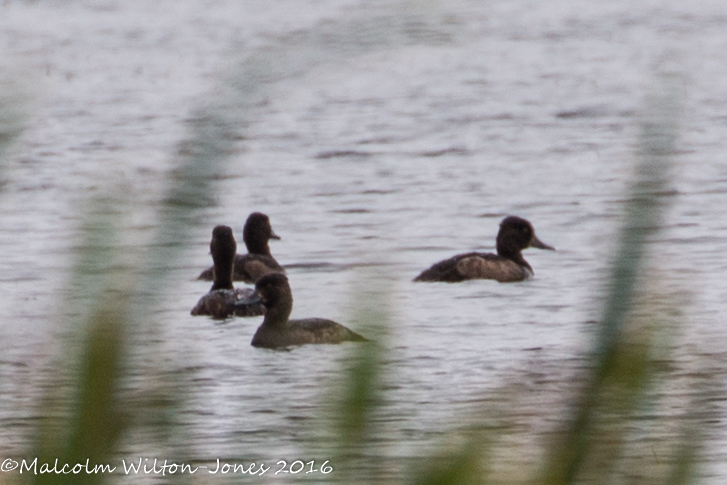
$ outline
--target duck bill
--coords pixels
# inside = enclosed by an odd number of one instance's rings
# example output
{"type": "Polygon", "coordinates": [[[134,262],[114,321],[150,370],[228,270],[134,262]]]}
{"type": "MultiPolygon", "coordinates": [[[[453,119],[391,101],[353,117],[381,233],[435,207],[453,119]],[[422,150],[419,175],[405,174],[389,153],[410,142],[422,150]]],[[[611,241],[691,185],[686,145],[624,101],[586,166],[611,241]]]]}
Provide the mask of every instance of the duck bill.
{"type": "Polygon", "coordinates": [[[535,248],[547,250],[551,250],[555,251],[555,248],[542,242],[534,235],[531,241],[530,246],[535,248]]]}
{"type": "Polygon", "coordinates": [[[281,240],[281,238],[271,230],[270,237],[270,239],[281,240]]]}

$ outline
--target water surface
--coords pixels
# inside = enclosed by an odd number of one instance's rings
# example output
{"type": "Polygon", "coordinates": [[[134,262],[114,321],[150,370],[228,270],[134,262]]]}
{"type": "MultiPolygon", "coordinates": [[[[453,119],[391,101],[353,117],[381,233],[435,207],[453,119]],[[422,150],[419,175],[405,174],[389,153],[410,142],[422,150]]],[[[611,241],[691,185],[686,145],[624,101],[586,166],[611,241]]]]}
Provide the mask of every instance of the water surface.
{"type": "MultiPolygon", "coordinates": [[[[691,391],[678,384],[699,365],[708,364],[708,380],[722,386],[726,348],[724,271],[727,225],[721,211],[727,201],[725,62],[727,14],[720,2],[608,2],[449,2],[438,5],[363,6],[355,2],[185,2],[7,2],[0,7],[0,63],[9,98],[25,102],[25,131],[6,156],[0,203],[0,309],[6,316],[2,325],[3,455],[25,449],[48,364],[57,352],[63,322],[76,308],[65,300],[79,232],[90,198],[104,193],[125,201],[123,253],[135,262],[153,240],[160,200],[199,120],[212,113],[227,124],[226,158],[212,178],[214,191],[183,243],[184,259],[170,271],[171,284],[150,315],[138,322],[138,339],[154,345],[156,358],[139,363],[158,370],[158,383],[179,386],[186,393],[179,434],[198,461],[226,457],[272,462],[304,456],[311,437],[320,433],[322,403],[349,355],[350,347],[308,347],[281,354],[248,346],[259,319],[237,319],[221,325],[187,313],[209,284],[193,279],[209,263],[208,242],[213,225],[230,224],[238,236],[250,211],[266,212],[282,241],[272,241],[272,252],[287,269],[295,297],[294,317],[328,317],[355,326],[360,288],[383,291],[392,318],[382,453],[395,457],[393,469],[432,446],[443,431],[462,424],[472,405],[512,382],[526,389],[521,419],[537,438],[549,429],[593,336],[630,177],[633,173],[644,98],[657,87],[660,72],[683,78],[679,152],[664,230],[653,237],[654,283],[683,312],[685,325],[676,341],[670,397],[679,404],[691,391]],[[557,252],[527,251],[536,278],[516,285],[476,280],[455,285],[411,283],[411,279],[432,263],[461,252],[492,249],[499,222],[508,213],[525,217],[557,252]],[[546,401],[554,413],[534,420],[546,401]]],[[[721,409],[716,409],[705,456],[707,483],[721,483],[727,474],[721,409]]],[[[148,436],[128,438],[123,452],[135,456],[156,451],[148,436]]]]}

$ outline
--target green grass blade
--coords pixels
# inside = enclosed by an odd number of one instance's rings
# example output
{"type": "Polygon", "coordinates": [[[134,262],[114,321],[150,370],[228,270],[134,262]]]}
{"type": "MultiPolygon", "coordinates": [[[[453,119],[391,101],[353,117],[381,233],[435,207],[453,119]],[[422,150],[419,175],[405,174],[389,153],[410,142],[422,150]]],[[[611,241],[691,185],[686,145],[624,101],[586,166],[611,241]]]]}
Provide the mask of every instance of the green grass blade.
{"type": "MultiPolygon", "coordinates": [[[[673,89],[668,90],[648,101],[648,117],[643,121],[640,139],[641,152],[631,196],[625,208],[626,217],[614,263],[601,323],[601,331],[590,359],[595,364],[566,429],[561,434],[562,438],[551,453],[545,470],[543,484],[555,485],[576,483],[584,468],[597,452],[595,438],[600,417],[598,413],[605,392],[615,386],[623,390],[615,401],[626,415],[637,406],[649,379],[648,357],[649,337],[640,344],[630,346],[626,332],[626,321],[636,293],[638,280],[644,266],[647,238],[660,228],[665,201],[661,195],[667,192],[670,179],[670,169],[675,151],[676,127],[678,116],[678,99],[673,89]]],[[[615,446],[612,459],[617,459],[619,446],[615,446]]],[[[600,464],[607,468],[614,462],[600,464]]]]}

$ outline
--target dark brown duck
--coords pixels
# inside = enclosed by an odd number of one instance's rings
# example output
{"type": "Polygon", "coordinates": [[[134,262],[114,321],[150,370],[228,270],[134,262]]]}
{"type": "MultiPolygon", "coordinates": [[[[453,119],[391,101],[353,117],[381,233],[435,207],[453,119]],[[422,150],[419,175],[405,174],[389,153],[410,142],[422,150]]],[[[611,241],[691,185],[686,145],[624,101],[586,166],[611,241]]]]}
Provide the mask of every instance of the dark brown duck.
{"type": "MultiPolygon", "coordinates": [[[[266,214],[255,212],[249,215],[243,229],[243,240],[247,248],[248,254],[236,254],[235,259],[233,280],[253,284],[262,276],[271,272],[284,272],[284,270],[272,256],[268,243],[270,239],[281,239],[273,232],[269,218],[266,214]]],[[[213,280],[213,268],[208,268],[199,275],[198,279],[209,281],[213,280]]]]}
{"type": "Polygon", "coordinates": [[[236,250],[236,244],[231,228],[227,226],[217,226],[213,229],[210,250],[214,263],[213,270],[214,280],[210,291],[202,297],[191,311],[191,315],[209,315],[216,319],[223,319],[232,316],[253,316],[262,315],[265,310],[262,304],[237,307],[236,303],[242,300],[250,298],[255,292],[251,289],[235,289],[233,285],[233,275],[236,250]]]}
{"type": "Polygon", "coordinates": [[[556,249],[539,240],[535,234],[534,228],[530,222],[522,218],[514,216],[508,216],[501,222],[496,241],[497,254],[476,252],[461,254],[437,263],[417,276],[413,281],[436,282],[458,282],[471,279],[492,279],[502,282],[515,282],[525,280],[534,274],[532,267],[523,257],[521,251],[529,247],[550,250],[556,249]]]}
{"type": "Polygon", "coordinates": [[[307,344],[336,344],[348,341],[368,341],[364,337],[332,320],[317,318],[300,319],[290,320],[293,303],[292,293],[286,275],[279,273],[271,273],[260,278],[256,285],[255,296],[246,303],[237,305],[243,306],[247,304],[260,302],[264,305],[266,310],[263,322],[254,334],[251,345],[257,347],[273,349],[278,349],[307,344]]]}

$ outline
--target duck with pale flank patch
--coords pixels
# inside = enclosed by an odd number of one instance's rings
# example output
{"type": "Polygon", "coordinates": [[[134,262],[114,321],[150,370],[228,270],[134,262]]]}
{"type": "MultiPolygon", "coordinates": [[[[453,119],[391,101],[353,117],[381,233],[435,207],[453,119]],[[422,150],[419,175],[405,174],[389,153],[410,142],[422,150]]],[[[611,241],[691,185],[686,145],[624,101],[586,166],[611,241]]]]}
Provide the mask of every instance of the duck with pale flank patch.
{"type": "Polygon", "coordinates": [[[499,282],[515,282],[527,279],[534,274],[532,267],[522,256],[521,251],[529,247],[550,250],[556,250],[551,246],[545,244],[536,237],[534,229],[530,222],[517,216],[509,216],[502,220],[496,241],[497,254],[476,252],[461,254],[437,263],[417,276],[413,281],[434,282],[458,282],[471,279],[493,279],[499,282]]]}
{"type": "Polygon", "coordinates": [[[223,319],[233,316],[255,316],[264,314],[265,309],[262,304],[240,306],[236,306],[237,302],[249,298],[254,294],[254,290],[248,288],[244,289],[235,289],[233,285],[233,275],[236,250],[236,244],[231,227],[219,225],[213,229],[210,249],[214,264],[213,268],[214,282],[209,292],[201,298],[191,311],[191,315],[209,315],[216,319],[223,319]]]}
{"type": "Polygon", "coordinates": [[[250,345],[261,348],[278,349],[307,344],[338,344],[346,341],[365,342],[366,338],[338,323],[328,319],[314,318],[289,320],[293,304],[293,298],[287,277],[280,273],[271,273],[260,278],[256,284],[255,295],[246,302],[236,303],[240,306],[262,303],[266,308],[263,322],[254,335],[250,345]]]}
{"type": "MultiPolygon", "coordinates": [[[[268,244],[270,239],[280,240],[280,237],[273,232],[269,218],[265,213],[253,212],[248,217],[243,230],[243,239],[249,254],[239,254],[235,255],[234,273],[233,277],[234,281],[242,281],[253,284],[262,276],[271,272],[284,272],[284,270],[272,256],[268,244]]],[[[208,268],[199,275],[198,279],[209,281],[213,280],[213,268],[208,268]]]]}

